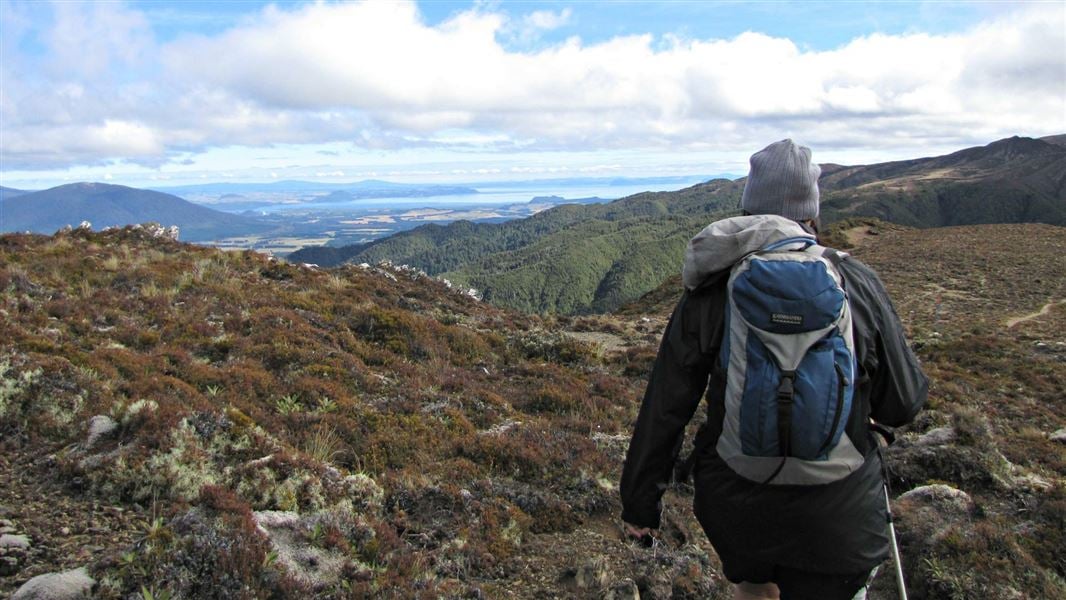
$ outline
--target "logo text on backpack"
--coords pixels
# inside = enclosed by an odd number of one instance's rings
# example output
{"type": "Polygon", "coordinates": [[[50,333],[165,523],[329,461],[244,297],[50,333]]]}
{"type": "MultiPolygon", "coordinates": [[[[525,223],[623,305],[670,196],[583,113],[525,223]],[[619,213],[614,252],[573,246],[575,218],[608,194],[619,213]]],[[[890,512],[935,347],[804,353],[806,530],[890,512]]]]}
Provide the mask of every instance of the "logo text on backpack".
{"type": "Polygon", "coordinates": [[[801,315],[776,313],[771,313],[770,319],[772,323],[787,325],[802,325],[803,321],[803,316],[801,315]]]}

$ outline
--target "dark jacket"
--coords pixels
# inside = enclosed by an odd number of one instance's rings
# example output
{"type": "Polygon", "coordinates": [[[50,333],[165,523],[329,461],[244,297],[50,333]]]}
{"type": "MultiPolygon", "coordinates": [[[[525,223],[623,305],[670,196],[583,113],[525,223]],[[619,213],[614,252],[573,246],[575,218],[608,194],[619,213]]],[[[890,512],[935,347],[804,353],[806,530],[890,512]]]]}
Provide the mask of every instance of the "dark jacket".
{"type": "Polygon", "coordinates": [[[657,528],[660,524],[661,496],[668,486],[682,443],[685,428],[706,391],[708,419],[697,435],[694,476],[696,511],[712,544],[721,553],[729,552],[765,562],[813,572],[852,573],[872,569],[888,555],[885,506],[879,460],[874,439],[868,429],[869,418],[893,427],[909,423],[926,400],[927,380],[905,341],[902,327],[882,282],[870,268],[850,257],[839,265],[850,301],[860,378],[846,432],[866,458],[864,465],[844,479],[821,486],[757,485],[735,474],[716,454],[715,447],[723,425],[725,377],[716,360],[722,341],[729,269],[701,275],[698,284],[686,274],[688,288],[675,309],[664,335],[634,431],[621,480],[622,520],[637,526],[657,528]]]}

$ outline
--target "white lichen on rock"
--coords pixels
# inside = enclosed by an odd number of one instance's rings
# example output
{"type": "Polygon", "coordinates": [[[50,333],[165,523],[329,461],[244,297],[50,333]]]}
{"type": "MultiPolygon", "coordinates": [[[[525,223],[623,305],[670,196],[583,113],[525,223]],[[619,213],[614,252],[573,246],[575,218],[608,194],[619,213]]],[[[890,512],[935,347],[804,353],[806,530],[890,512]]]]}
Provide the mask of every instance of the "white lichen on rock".
{"type": "Polygon", "coordinates": [[[14,600],[73,600],[88,597],[95,582],[84,567],[59,573],[50,573],[34,577],[21,586],[10,599],[14,600]]]}

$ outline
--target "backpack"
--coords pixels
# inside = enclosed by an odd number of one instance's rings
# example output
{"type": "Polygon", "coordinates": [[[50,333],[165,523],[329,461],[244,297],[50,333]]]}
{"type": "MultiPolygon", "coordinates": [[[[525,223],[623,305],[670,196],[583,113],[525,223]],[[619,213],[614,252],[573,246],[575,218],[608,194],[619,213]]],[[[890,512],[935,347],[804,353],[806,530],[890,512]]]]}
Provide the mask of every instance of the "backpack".
{"type": "Polygon", "coordinates": [[[794,237],[779,241],[748,254],[732,267],[728,282],[725,330],[719,358],[726,379],[723,430],[716,447],[719,456],[740,476],[761,484],[790,485],[820,485],[841,479],[862,465],[865,460],[844,431],[852,409],[857,371],[850,305],[837,265],[848,255],[818,245],[811,237],[794,237]]]}

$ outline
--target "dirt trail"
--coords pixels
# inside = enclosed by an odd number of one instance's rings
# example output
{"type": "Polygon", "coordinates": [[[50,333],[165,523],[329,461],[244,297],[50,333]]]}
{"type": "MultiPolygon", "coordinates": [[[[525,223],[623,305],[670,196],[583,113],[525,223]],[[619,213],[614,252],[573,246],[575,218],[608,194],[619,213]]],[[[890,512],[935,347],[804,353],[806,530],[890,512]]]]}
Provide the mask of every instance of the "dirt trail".
{"type": "Polygon", "coordinates": [[[1062,300],[1052,301],[1043,306],[1039,311],[1026,315],[1009,319],[1006,323],[1007,329],[1012,328],[1020,323],[1034,319],[1035,319],[1050,313],[1054,306],[1057,305],[1066,304],[1066,299],[1062,300]]]}
{"type": "Polygon", "coordinates": [[[862,245],[865,240],[876,235],[869,232],[871,228],[869,225],[861,225],[845,230],[843,233],[845,237],[852,246],[855,247],[862,245]]]}

